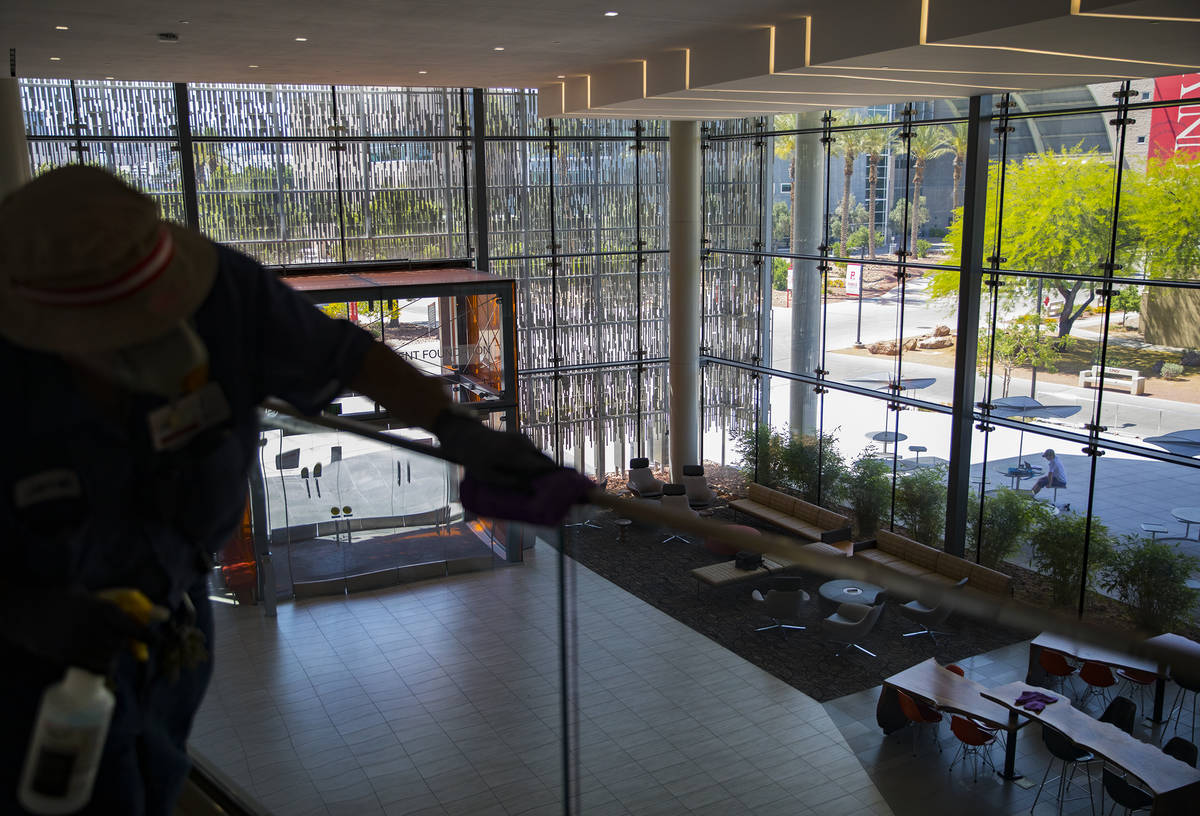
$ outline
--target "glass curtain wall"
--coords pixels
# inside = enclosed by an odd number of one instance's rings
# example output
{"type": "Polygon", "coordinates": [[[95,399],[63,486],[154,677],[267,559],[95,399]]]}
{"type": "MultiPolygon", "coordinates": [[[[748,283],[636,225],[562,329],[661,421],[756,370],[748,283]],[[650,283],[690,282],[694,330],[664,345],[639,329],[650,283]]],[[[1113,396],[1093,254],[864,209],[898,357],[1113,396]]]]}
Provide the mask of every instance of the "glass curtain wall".
{"type": "Polygon", "coordinates": [[[965,184],[969,156],[967,100],[941,99],[793,117],[721,123],[706,130],[705,378],[730,369],[749,381],[766,382],[759,404],[718,398],[705,406],[706,430],[745,454],[747,477],[776,484],[855,517],[857,539],[866,539],[877,522],[935,547],[956,551],[1013,575],[1019,597],[1164,631],[1192,619],[1200,571],[1196,497],[1200,495],[1200,420],[1195,389],[1200,380],[1200,299],[1200,139],[1190,139],[1189,109],[1181,97],[1189,76],[988,97],[983,125],[990,134],[983,244],[969,266],[983,297],[978,321],[965,338],[957,337],[965,184]],[[967,530],[944,542],[948,470],[951,461],[966,463],[970,482],[967,530]],[[976,424],[970,447],[950,449],[950,427],[956,411],[976,424]],[[1173,613],[1146,601],[1164,581],[1180,587],[1173,613]],[[953,405],[956,377],[972,378],[975,404],[953,405]],[[976,345],[977,369],[965,372],[955,363],[959,343],[976,345]],[[767,299],[743,293],[770,286],[767,299]]]}
{"type": "Polygon", "coordinates": [[[470,255],[466,186],[470,154],[463,146],[467,96],[458,89],[261,85],[227,85],[105,81],[21,80],[32,167],[36,173],[73,162],[96,164],[112,171],[159,201],[165,217],[186,224],[185,177],[194,185],[195,226],[215,240],[234,247],[271,266],[385,260],[464,259],[470,255]],[[191,144],[190,162],[180,156],[185,144],[191,144]]]}
{"type": "Polygon", "coordinates": [[[490,91],[486,97],[486,160],[489,245],[492,271],[518,280],[518,335],[522,429],[562,461],[599,478],[624,470],[629,457],[643,455],[665,465],[666,330],[666,242],[667,146],[662,123],[630,121],[561,121],[537,119],[535,94],[524,91],[490,91]]]}

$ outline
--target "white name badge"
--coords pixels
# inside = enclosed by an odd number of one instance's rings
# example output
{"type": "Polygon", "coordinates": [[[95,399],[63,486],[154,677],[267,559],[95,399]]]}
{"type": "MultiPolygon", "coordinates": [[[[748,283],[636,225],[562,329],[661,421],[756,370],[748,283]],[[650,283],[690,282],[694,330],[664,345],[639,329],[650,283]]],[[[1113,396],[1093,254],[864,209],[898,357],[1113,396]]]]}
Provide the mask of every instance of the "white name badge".
{"type": "Polygon", "coordinates": [[[67,469],[53,469],[25,478],[17,482],[14,487],[14,506],[19,510],[39,503],[53,500],[79,498],[82,494],[79,478],[75,472],[67,469]]]}
{"type": "Polygon", "coordinates": [[[227,420],[231,414],[225,395],[217,383],[211,382],[196,391],[165,406],[150,412],[147,417],[151,439],[156,450],[169,450],[178,448],[201,432],[227,420]]]}

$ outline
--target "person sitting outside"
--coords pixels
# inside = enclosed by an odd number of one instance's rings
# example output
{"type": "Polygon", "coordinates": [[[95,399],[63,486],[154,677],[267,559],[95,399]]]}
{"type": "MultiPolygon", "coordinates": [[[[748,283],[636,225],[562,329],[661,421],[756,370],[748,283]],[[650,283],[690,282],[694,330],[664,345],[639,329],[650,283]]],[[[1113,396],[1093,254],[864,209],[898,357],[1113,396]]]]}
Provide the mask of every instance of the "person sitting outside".
{"type": "Polygon", "coordinates": [[[1056,488],[1063,488],[1067,486],[1067,478],[1064,465],[1061,460],[1057,458],[1054,450],[1048,448],[1042,455],[1048,461],[1047,473],[1036,481],[1032,488],[1032,493],[1035,497],[1040,490],[1047,487],[1056,488]]]}

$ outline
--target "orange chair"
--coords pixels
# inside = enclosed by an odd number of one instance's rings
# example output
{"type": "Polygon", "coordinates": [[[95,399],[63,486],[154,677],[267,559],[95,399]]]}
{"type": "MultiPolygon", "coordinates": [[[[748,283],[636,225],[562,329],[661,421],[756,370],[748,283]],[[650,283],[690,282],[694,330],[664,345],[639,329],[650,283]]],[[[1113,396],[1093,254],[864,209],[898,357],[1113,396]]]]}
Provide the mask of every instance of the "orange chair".
{"type": "Polygon", "coordinates": [[[1058,678],[1061,692],[1067,694],[1065,690],[1067,679],[1075,673],[1076,669],[1068,663],[1064,655],[1058,652],[1042,648],[1039,657],[1039,664],[1049,677],[1058,678]]]}
{"type": "Polygon", "coordinates": [[[944,667],[948,670],[960,676],[965,677],[965,671],[959,665],[955,664],[949,664],[944,667]]]}
{"type": "Polygon", "coordinates": [[[1144,691],[1157,680],[1157,675],[1151,672],[1134,669],[1117,668],[1114,673],[1121,679],[1122,687],[1117,690],[1118,695],[1133,697],[1134,690],[1137,694],[1137,701],[1139,710],[1144,710],[1144,691]]]}
{"type": "Polygon", "coordinates": [[[954,766],[960,757],[965,761],[968,755],[974,758],[973,767],[974,781],[978,780],[978,767],[980,758],[995,771],[995,766],[990,756],[990,747],[996,740],[995,732],[986,730],[973,720],[956,715],[951,718],[950,729],[960,742],[959,750],[950,766],[949,771],[952,772],[954,766]]]}
{"type": "Polygon", "coordinates": [[[939,752],[942,750],[938,733],[938,725],[942,720],[942,716],[939,712],[925,704],[917,702],[905,692],[897,689],[901,710],[913,725],[913,755],[917,756],[917,746],[921,727],[925,725],[932,725],[934,729],[934,739],[938,746],[939,752]]]}
{"type": "Polygon", "coordinates": [[[1109,666],[1105,664],[1091,661],[1086,661],[1079,671],[1079,677],[1088,685],[1078,703],[1078,707],[1085,711],[1088,700],[1094,695],[1099,696],[1107,706],[1108,700],[1105,692],[1116,685],[1116,680],[1109,666]]]}

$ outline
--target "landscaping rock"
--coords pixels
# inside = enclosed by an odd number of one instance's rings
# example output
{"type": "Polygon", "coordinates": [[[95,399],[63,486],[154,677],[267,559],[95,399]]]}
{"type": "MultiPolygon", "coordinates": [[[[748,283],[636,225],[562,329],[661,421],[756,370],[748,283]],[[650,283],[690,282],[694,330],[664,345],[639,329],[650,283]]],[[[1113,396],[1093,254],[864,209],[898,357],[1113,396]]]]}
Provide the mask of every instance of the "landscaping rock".
{"type": "Polygon", "coordinates": [[[867,346],[868,351],[872,354],[895,355],[899,352],[895,341],[883,341],[881,342],[872,343],[867,346]]]}
{"type": "Polygon", "coordinates": [[[903,341],[903,349],[908,351],[916,350],[918,348],[919,338],[910,338],[903,341]]]}
{"type": "Polygon", "coordinates": [[[950,347],[954,343],[953,338],[946,336],[933,336],[935,337],[922,338],[919,342],[919,348],[924,349],[936,349],[950,347]]]}
{"type": "Polygon", "coordinates": [[[951,331],[950,327],[944,325],[940,325],[935,328],[934,333],[933,333],[935,337],[946,337],[950,335],[951,331]]]}
{"type": "Polygon", "coordinates": [[[1185,349],[1181,355],[1180,364],[1184,366],[1200,366],[1200,351],[1193,349],[1185,349]]]}

